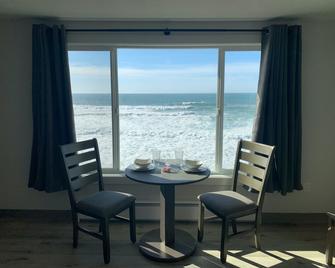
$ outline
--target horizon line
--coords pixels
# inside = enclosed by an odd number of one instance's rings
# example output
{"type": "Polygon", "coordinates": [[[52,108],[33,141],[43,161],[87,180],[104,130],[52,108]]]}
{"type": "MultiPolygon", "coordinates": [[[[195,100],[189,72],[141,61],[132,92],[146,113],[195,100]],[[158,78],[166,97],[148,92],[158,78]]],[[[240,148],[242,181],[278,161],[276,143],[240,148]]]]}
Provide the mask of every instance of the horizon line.
{"type": "MultiPolygon", "coordinates": [[[[189,94],[217,94],[217,92],[201,92],[197,93],[181,92],[175,93],[177,92],[167,93],[168,92],[158,93],[147,92],[137,93],[120,93],[120,92],[117,94],[122,95],[129,95],[133,94],[140,95],[153,94],[160,95],[164,95],[189,94]]],[[[111,95],[111,93],[103,92],[74,92],[71,94],[106,94],[111,95]]],[[[246,92],[240,91],[242,92],[224,92],[224,94],[255,94],[258,92],[246,92]]]]}

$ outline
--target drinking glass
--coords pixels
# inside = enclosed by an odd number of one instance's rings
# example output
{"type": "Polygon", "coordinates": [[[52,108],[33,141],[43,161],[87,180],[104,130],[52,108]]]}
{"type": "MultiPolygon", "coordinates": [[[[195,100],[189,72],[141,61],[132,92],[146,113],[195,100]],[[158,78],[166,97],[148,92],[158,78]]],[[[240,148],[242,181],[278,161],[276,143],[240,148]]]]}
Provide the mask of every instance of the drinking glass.
{"type": "Polygon", "coordinates": [[[184,153],[183,150],[178,148],[177,150],[176,148],[174,152],[175,154],[176,163],[180,168],[183,163],[183,157],[184,153]]]}
{"type": "Polygon", "coordinates": [[[153,161],[155,166],[158,167],[160,164],[161,155],[161,151],[156,149],[152,150],[152,155],[153,161]]]}
{"type": "Polygon", "coordinates": [[[171,160],[173,159],[173,153],[169,151],[164,150],[162,153],[161,157],[161,161],[162,165],[167,164],[171,164],[171,160]]]}

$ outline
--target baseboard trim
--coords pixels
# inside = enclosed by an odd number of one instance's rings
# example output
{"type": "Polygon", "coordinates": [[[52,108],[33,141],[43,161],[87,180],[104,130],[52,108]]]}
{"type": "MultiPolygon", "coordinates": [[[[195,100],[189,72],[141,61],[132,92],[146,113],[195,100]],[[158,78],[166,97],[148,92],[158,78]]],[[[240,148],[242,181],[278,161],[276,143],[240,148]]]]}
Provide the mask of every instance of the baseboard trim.
{"type": "MultiPolygon", "coordinates": [[[[264,224],[327,224],[327,217],[325,213],[263,213],[262,220],[264,224]]],[[[20,210],[0,209],[0,220],[4,218],[10,219],[10,218],[35,219],[39,219],[47,221],[71,221],[71,211],[67,210],[20,210]]],[[[148,210],[148,205],[144,205],[143,207],[139,206],[138,207],[139,212],[145,210],[145,213],[137,213],[139,221],[158,221],[159,219],[156,211],[152,216],[150,213],[155,212],[151,209],[148,210]]],[[[196,221],[196,214],[191,217],[180,217],[180,213],[176,213],[176,219],[179,221],[196,221]]],[[[246,218],[240,222],[250,222],[251,219],[246,218]]],[[[190,210],[190,206],[187,206],[182,209],[190,210]]],[[[155,206],[155,210],[159,210],[159,206],[155,206]]],[[[191,215],[189,212],[188,215],[191,215]]]]}
{"type": "Polygon", "coordinates": [[[262,222],[265,224],[326,224],[327,222],[327,217],[326,213],[263,213],[262,218],[262,222]]]}
{"type": "Polygon", "coordinates": [[[44,219],[48,221],[52,220],[61,221],[71,220],[71,211],[69,210],[34,210],[36,209],[29,210],[7,209],[0,209],[0,219],[3,218],[14,218],[18,219],[23,218],[21,219],[27,218],[44,219]]]}

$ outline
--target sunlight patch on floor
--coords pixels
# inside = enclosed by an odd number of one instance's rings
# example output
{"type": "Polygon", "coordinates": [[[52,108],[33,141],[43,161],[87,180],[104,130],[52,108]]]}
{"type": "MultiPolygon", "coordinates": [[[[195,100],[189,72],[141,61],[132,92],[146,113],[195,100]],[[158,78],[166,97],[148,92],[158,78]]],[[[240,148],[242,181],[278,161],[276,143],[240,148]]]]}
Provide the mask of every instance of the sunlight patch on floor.
{"type": "MultiPolygon", "coordinates": [[[[205,253],[214,257],[219,258],[220,258],[220,251],[218,250],[201,250],[205,253]]],[[[228,255],[231,254],[238,254],[244,252],[241,250],[228,250],[228,255]]]]}
{"type": "Polygon", "coordinates": [[[313,263],[312,265],[318,268],[324,268],[328,266],[323,265],[319,264],[321,265],[315,264],[313,263]]]}
{"type": "Polygon", "coordinates": [[[259,266],[256,266],[252,264],[241,259],[240,257],[238,258],[231,255],[228,255],[227,258],[227,263],[228,263],[235,266],[239,267],[248,268],[256,268],[256,267],[258,268],[259,266]]]}
{"type": "Polygon", "coordinates": [[[220,251],[218,250],[202,250],[203,252],[211,256],[218,258],[220,258],[220,251]]]}
{"type": "Polygon", "coordinates": [[[291,255],[286,254],[283,252],[275,250],[267,250],[266,252],[279,258],[285,260],[289,260],[293,258],[291,255]]]}
{"type": "MultiPolygon", "coordinates": [[[[183,256],[182,253],[179,252],[161,242],[146,242],[151,248],[152,246],[153,252],[163,252],[168,255],[171,256],[176,257],[174,258],[179,258],[183,256]]],[[[147,250],[149,249],[150,251],[150,248],[146,248],[147,250]]]]}
{"type": "MultiPolygon", "coordinates": [[[[242,250],[234,250],[230,251],[229,249],[227,259],[227,263],[238,267],[249,268],[257,268],[257,266],[251,264],[233,256],[230,254],[237,254],[242,252],[242,250]]],[[[216,258],[220,259],[220,251],[218,250],[203,250],[203,252],[216,258]]]]}
{"type": "MultiPolygon", "coordinates": [[[[302,258],[312,261],[312,262],[316,262],[320,264],[326,264],[325,261],[325,255],[323,252],[317,251],[285,251],[288,253],[296,256],[302,258]]],[[[323,266],[322,266],[320,267],[325,267],[323,266]]]]}
{"type": "MultiPolygon", "coordinates": [[[[248,267],[252,268],[261,266],[269,268],[291,260],[297,258],[301,258],[306,260],[310,262],[313,266],[321,268],[325,268],[325,253],[318,251],[281,251],[275,250],[261,251],[257,251],[250,253],[243,254],[243,250],[228,250],[227,263],[234,265],[238,267],[248,267]]],[[[205,253],[218,259],[220,259],[220,250],[201,250],[205,253]]]]}
{"type": "Polygon", "coordinates": [[[283,262],[283,260],[274,257],[269,254],[267,254],[264,252],[260,251],[256,251],[248,254],[242,255],[242,258],[246,259],[254,263],[261,265],[265,267],[271,267],[279,264],[283,262]]]}

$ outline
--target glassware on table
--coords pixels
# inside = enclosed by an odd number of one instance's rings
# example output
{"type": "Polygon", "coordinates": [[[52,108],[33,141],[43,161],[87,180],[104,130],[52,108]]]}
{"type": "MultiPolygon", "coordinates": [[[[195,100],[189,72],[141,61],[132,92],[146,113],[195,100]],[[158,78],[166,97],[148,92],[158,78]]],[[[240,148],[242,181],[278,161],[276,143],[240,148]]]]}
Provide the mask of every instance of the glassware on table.
{"type": "Polygon", "coordinates": [[[160,165],[161,157],[161,151],[156,149],[155,149],[153,150],[152,151],[152,157],[154,165],[157,167],[160,165]]]}
{"type": "Polygon", "coordinates": [[[174,153],[175,153],[176,164],[180,167],[182,166],[183,162],[183,157],[184,153],[182,149],[175,149],[174,153]]]}

